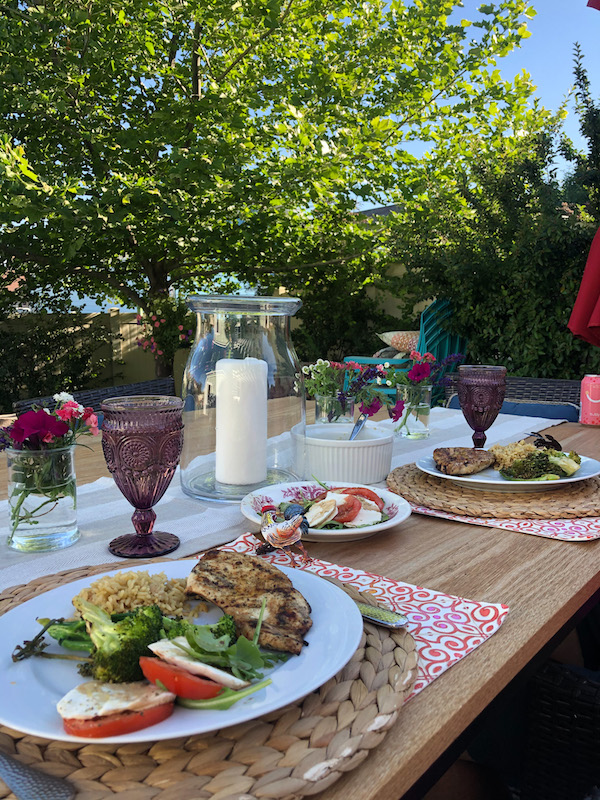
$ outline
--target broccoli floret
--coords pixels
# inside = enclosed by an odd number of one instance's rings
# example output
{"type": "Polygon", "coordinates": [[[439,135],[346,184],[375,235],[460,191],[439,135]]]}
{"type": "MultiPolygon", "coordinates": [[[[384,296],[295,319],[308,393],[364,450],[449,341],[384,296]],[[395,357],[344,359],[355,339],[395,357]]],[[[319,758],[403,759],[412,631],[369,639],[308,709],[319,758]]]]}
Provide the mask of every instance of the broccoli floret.
{"type": "Polygon", "coordinates": [[[553,466],[554,467],[558,466],[566,476],[571,476],[580,468],[581,460],[579,456],[575,453],[571,453],[567,454],[563,452],[551,451],[547,451],[549,459],[553,466]]]}
{"type": "Polygon", "coordinates": [[[120,683],[142,680],[143,675],[139,665],[139,657],[151,654],[147,646],[160,639],[163,626],[163,616],[157,605],[140,607],[134,613],[117,622],[112,621],[110,615],[100,608],[82,599],[77,599],[76,606],[87,623],[88,631],[95,648],[91,655],[91,663],[83,667],[86,674],[100,681],[120,683]]]}
{"type": "Polygon", "coordinates": [[[223,615],[218,621],[212,625],[199,626],[181,618],[175,618],[163,617],[163,638],[171,640],[182,636],[185,638],[188,632],[194,632],[200,630],[208,630],[216,640],[224,636],[229,637],[229,642],[233,643],[237,640],[237,635],[233,618],[229,615],[223,615]]]}
{"type": "Polygon", "coordinates": [[[218,622],[210,627],[215,638],[219,638],[226,635],[230,637],[230,643],[234,643],[237,639],[237,635],[234,621],[232,616],[225,614],[218,620],[218,622]]]}
{"type": "Polygon", "coordinates": [[[553,474],[562,477],[567,474],[560,467],[553,463],[547,452],[548,451],[539,450],[521,459],[516,460],[508,467],[500,471],[500,474],[507,479],[516,480],[534,480],[548,474],[553,474]]]}
{"type": "Polygon", "coordinates": [[[170,640],[181,636],[185,637],[188,630],[194,627],[194,624],[185,619],[181,618],[177,618],[163,617],[163,634],[161,638],[170,640]]]}

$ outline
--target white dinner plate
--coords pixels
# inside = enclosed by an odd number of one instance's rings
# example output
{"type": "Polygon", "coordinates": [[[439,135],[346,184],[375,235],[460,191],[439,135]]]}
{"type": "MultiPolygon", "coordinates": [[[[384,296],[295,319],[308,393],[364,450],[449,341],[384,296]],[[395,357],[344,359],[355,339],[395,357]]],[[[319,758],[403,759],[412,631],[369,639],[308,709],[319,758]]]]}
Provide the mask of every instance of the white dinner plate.
{"type": "Polygon", "coordinates": [[[474,489],[502,492],[539,492],[557,489],[567,484],[576,482],[600,475],[600,462],[591,458],[581,456],[581,468],[572,476],[549,481],[531,481],[521,480],[513,481],[503,478],[498,471],[491,467],[485,469],[475,474],[459,476],[448,475],[439,471],[432,456],[427,456],[416,461],[417,467],[424,472],[435,477],[447,479],[459,485],[474,489]]]}
{"type": "MultiPolygon", "coordinates": [[[[384,502],[384,511],[390,518],[377,524],[355,528],[329,529],[309,528],[307,533],[302,536],[302,541],[316,541],[343,542],[364,539],[396,526],[408,518],[411,513],[411,507],[405,499],[388,490],[377,487],[337,481],[324,484],[333,487],[348,488],[352,487],[363,488],[378,494],[384,502]]],[[[245,496],[241,502],[241,511],[246,518],[255,524],[258,531],[261,520],[261,508],[269,504],[277,506],[282,502],[300,502],[312,499],[324,491],[323,486],[315,482],[301,481],[264,487],[245,496]]]]}
{"type": "MultiPolygon", "coordinates": [[[[361,614],[353,601],[337,586],[311,573],[279,566],[311,605],[313,625],[306,635],[307,644],[300,654],[264,672],[273,681],[270,685],[235,704],[227,710],[192,710],[177,706],[168,719],[156,725],[122,736],[93,739],[71,736],[65,733],[55,704],[71,689],[85,680],[78,675],[76,663],[35,657],[13,663],[11,656],[15,646],[34,636],[40,630],[36,617],[68,617],[73,614],[72,597],[98,577],[81,579],[59,587],[29,600],[0,617],[0,723],[14,729],[52,740],[120,743],[154,741],[205,733],[253,719],[298,700],[325,683],[349,661],[359,645],[363,629],[361,614]]],[[[195,562],[187,560],[142,565],[130,569],[165,573],[170,578],[185,578],[190,572],[195,562]]],[[[213,607],[211,611],[198,618],[198,622],[209,623],[217,620],[221,612],[213,607]]],[[[52,645],[47,651],[60,652],[58,645],[52,645]]]]}

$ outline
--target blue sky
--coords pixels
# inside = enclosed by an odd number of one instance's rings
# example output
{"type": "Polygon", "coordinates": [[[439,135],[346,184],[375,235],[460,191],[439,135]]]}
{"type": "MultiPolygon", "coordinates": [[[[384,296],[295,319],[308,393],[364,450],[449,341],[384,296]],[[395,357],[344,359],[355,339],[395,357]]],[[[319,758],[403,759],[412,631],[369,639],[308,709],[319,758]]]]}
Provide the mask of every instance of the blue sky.
{"type": "MultiPolygon", "coordinates": [[[[497,62],[504,78],[511,78],[524,69],[530,74],[532,81],[537,88],[536,93],[546,108],[556,111],[573,85],[573,45],[578,41],[584,55],[584,65],[590,79],[592,97],[596,100],[600,97],[600,11],[587,6],[587,0],[530,0],[538,15],[527,24],[531,35],[520,48],[497,62]]],[[[577,118],[573,111],[573,104],[571,101],[565,127],[566,132],[580,147],[582,142],[578,129],[577,118]]],[[[481,4],[475,0],[464,0],[464,11],[467,18],[481,4]]]]}

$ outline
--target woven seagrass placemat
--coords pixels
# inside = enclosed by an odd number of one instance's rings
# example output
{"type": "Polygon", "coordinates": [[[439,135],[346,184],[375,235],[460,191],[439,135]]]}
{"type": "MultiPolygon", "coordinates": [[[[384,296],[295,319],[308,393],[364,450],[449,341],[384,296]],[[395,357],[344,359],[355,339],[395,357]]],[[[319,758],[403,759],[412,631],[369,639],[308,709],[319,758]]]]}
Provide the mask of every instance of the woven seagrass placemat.
{"type": "MultiPolygon", "coordinates": [[[[361,644],[352,659],[337,675],[304,699],[255,720],[207,734],[164,741],[120,745],[71,743],[46,740],[0,726],[0,749],[47,773],[69,779],[75,787],[77,800],[101,800],[118,793],[123,800],[213,800],[266,800],[293,800],[317,794],[333,784],[344,773],[356,768],[383,739],[395,720],[417,677],[417,657],[414,639],[404,628],[394,632],[365,622],[361,644]]],[[[0,614],[36,595],[70,581],[115,569],[114,563],[57,573],[7,590],[0,595],[0,614]]],[[[373,597],[332,579],[354,598],[375,605],[373,597]]],[[[0,798],[15,799],[0,779],[0,798]]],[[[148,564],[166,560],[152,559],[148,564]]]]}
{"type": "Polygon", "coordinates": [[[477,517],[503,519],[565,519],[600,516],[600,478],[591,478],[556,489],[537,493],[516,492],[504,493],[470,489],[443,478],[439,478],[422,472],[414,463],[395,468],[387,477],[387,484],[390,490],[400,495],[413,504],[449,513],[477,517]]]}

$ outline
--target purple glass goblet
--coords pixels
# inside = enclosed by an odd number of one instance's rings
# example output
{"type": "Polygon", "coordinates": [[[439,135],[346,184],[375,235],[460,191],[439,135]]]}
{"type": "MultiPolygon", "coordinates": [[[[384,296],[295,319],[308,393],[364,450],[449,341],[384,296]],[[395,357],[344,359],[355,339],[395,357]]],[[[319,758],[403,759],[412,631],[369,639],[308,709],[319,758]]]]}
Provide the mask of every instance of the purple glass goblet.
{"type": "Polygon", "coordinates": [[[506,367],[500,366],[494,366],[460,365],[458,369],[457,393],[463,414],[470,427],[474,430],[473,443],[475,448],[482,448],[485,444],[487,438],[485,432],[495,420],[501,408],[504,399],[506,386],[506,367]]]}
{"type": "Polygon", "coordinates": [[[182,402],[181,398],[166,396],[130,396],[106,399],[100,406],[105,418],[102,425],[102,444],[105,460],[118,488],[135,509],[132,519],[135,532],[117,537],[108,544],[110,552],[118,556],[131,558],[154,557],[172,552],[180,545],[180,538],[170,533],[153,530],[156,515],[152,507],[160,500],[172,480],[180,457],[183,441],[182,402]]]}

